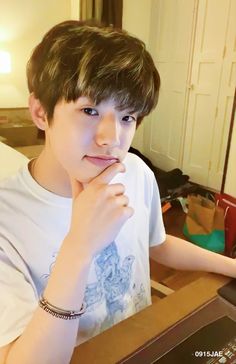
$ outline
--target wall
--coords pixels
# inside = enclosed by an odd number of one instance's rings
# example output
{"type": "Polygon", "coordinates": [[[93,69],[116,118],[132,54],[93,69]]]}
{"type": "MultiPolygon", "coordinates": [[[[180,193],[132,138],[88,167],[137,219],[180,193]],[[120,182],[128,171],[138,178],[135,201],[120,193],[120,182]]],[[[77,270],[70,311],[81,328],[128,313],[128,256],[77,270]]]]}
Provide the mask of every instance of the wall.
{"type": "Polygon", "coordinates": [[[236,114],[235,112],[234,125],[233,132],[231,141],[229,158],[227,170],[227,174],[225,186],[225,190],[224,192],[236,198],[236,114]]]}
{"type": "Polygon", "coordinates": [[[8,1],[1,1],[0,22],[0,49],[10,52],[12,63],[12,72],[9,74],[0,74],[0,108],[25,107],[28,105],[28,93],[26,81],[25,70],[26,64],[33,48],[41,39],[45,32],[55,24],[66,19],[70,19],[71,15],[71,3],[67,0],[49,0],[51,1],[43,0],[38,1],[26,0],[12,0],[8,1]]]}
{"type": "MultiPolygon", "coordinates": [[[[123,28],[132,34],[139,38],[145,42],[148,49],[149,38],[149,34],[151,11],[151,0],[123,0],[123,25],[122,23],[123,28]]],[[[136,132],[132,145],[134,147],[138,149],[143,153],[144,147],[144,142],[143,144],[144,136],[144,126],[142,123],[136,132]]],[[[146,117],[144,123],[148,122],[148,117],[146,117]]]]}

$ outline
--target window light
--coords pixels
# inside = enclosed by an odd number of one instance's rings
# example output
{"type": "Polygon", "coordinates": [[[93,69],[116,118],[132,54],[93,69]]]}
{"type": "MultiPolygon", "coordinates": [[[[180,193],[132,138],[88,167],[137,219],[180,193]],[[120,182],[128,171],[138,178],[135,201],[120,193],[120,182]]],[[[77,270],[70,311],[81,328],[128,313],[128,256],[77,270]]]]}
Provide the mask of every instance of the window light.
{"type": "Polygon", "coordinates": [[[11,58],[9,52],[3,51],[0,50],[0,73],[10,73],[11,71],[11,58]]]}

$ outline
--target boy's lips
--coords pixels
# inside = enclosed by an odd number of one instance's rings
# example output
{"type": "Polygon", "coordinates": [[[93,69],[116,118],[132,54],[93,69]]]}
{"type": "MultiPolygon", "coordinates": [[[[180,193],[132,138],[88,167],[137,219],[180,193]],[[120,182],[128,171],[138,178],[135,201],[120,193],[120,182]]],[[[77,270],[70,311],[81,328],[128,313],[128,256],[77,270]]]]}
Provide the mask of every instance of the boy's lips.
{"type": "Polygon", "coordinates": [[[97,156],[85,156],[85,159],[95,165],[102,167],[107,167],[112,164],[120,161],[119,160],[117,157],[111,156],[99,155],[97,156]]]}

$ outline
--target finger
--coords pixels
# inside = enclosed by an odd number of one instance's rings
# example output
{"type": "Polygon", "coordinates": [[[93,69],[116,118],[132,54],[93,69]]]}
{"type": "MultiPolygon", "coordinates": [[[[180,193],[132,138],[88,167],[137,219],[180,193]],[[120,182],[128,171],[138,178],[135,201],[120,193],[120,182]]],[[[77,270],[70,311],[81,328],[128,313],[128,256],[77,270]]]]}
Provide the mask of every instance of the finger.
{"type": "Polygon", "coordinates": [[[76,178],[70,177],[71,188],[72,194],[72,198],[74,199],[83,191],[83,187],[82,183],[75,179],[76,178]]]}
{"type": "Polygon", "coordinates": [[[128,206],[129,202],[129,200],[127,196],[123,195],[120,196],[116,197],[115,198],[115,203],[119,206],[128,206]]]}
{"type": "Polygon", "coordinates": [[[120,163],[114,163],[103,171],[103,172],[93,179],[91,183],[94,184],[108,184],[118,173],[122,173],[125,172],[125,168],[124,164],[120,163]]]}
{"type": "Polygon", "coordinates": [[[132,207],[128,206],[126,207],[124,207],[123,210],[123,215],[125,220],[131,218],[134,214],[134,209],[132,207]]]}
{"type": "Polygon", "coordinates": [[[112,184],[107,186],[106,188],[108,189],[108,193],[112,196],[116,196],[124,194],[125,190],[125,186],[123,184],[119,183],[115,184],[112,184]]]}

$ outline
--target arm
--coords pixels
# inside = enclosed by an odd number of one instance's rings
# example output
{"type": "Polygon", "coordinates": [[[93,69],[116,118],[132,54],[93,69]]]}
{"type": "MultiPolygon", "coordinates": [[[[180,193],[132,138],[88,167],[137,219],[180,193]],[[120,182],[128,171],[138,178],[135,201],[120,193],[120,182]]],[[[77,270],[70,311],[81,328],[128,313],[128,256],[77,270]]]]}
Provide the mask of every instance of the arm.
{"type": "Polygon", "coordinates": [[[156,246],[150,248],[150,257],[159,263],[170,267],[175,269],[182,270],[190,270],[192,271],[196,270],[216,273],[236,278],[236,260],[204,249],[182,239],[169,235],[167,235],[166,240],[163,244],[156,246]]]}
{"type": "MultiPolygon", "coordinates": [[[[128,206],[128,199],[124,194],[124,186],[120,184],[108,184],[118,172],[124,172],[124,165],[116,163],[109,167],[93,180],[88,185],[84,190],[78,181],[72,179],[73,202],[71,224],[68,234],[63,242],[55,264],[44,293],[44,297],[53,305],[67,310],[79,310],[82,304],[90,265],[94,255],[113,241],[123,225],[133,214],[133,209],[128,206]]],[[[2,349],[1,355],[6,357],[0,364],[49,364],[53,363],[60,364],[68,364],[74,349],[80,320],[64,320],[53,316],[38,307],[35,311],[31,320],[18,340],[9,346],[2,349]]]]}
{"type": "MultiPolygon", "coordinates": [[[[36,310],[31,320],[22,335],[11,345],[10,350],[7,356],[7,360],[0,363],[9,364],[17,363],[22,364],[29,364],[33,363],[38,364],[51,363],[64,364],[69,362],[74,348],[79,324],[79,320],[64,320],[56,318],[46,312],[39,307],[36,310]]],[[[89,259],[77,250],[77,255],[75,250],[71,249],[72,241],[67,237],[64,241],[57,260],[45,291],[45,296],[50,302],[54,302],[58,307],[79,309],[82,303],[89,264],[89,259]]]]}

